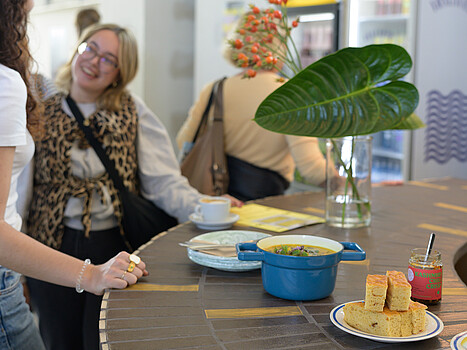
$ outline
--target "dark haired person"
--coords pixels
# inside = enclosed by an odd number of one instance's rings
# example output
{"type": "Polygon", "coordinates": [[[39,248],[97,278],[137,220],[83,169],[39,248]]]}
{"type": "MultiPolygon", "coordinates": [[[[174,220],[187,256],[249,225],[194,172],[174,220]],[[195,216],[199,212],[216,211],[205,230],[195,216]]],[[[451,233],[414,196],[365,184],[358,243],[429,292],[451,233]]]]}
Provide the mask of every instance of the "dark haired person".
{"type": "Polygon", "coordinates": [[[32,96],[28,82],[30,74],[28,70],[31,59],[28,49],[26,32],[28,14],[33,5],[33,0],[0,0],[0,198],[0,350],[41,350],[45,349],[32,315],[25,301],[20,280],[20,273],[52,283],[74,288],[78,291],[85,291],[98,295],[102,294],[106,288],[124,288],[136,282],[138,278],[147,273],[145,269],[145,263],[141,261],[131,273],[127,271],[130,261],[130,255],[123,251],[102,265],[93,265],[89,260],[85,261],[64,254],[48,247],[20,232],[22,220],[16,209],[18,176],[33,156],[34,144],[31,134],[35,137],[40,137],[39,109],[32,96]]]}

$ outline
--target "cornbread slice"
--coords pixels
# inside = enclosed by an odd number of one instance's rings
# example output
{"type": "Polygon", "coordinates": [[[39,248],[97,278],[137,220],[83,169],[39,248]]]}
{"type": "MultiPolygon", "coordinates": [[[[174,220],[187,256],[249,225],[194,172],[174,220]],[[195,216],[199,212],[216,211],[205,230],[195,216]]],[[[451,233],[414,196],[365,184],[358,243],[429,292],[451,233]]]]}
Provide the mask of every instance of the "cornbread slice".
{"type": "Polygon", "coordinates": [[[363,302],[352,302],[345,305],[343,309],[344,313],[344,320],[351,326],[359,330],[372,334],[384,336],[399,337],[401,333],[401,315],[396,311],[392,311],[385,307],[382,312],[377,312],[365,310],[363,302]]]}
{"type": "Polygon", "coordinates": [[[417,334],[426,330],[426,312],[427,306],[423,304],[416,302],[411,301],[409,307],[409,312],[411,312],[412,316],[411,318],[412,322],[412,334],[417,334]]]}
{"type": "Polygon", "coordinates": [[[366,282],[365,309],[371,311],[382,312],[385,304],[386,296],[388,285],[387,276],[383,275],[367,275],[366,282]]]}
{"type": "Polygon", "coordinates": [[[404,337],[412,335],[413,330],[412,317],[412,311],[411,313],[409,309],[408,311],[401,311],[399,312],[401,316],[401,325],[400,336],[404,337]]]}
{"type": "Polygon", "coordinates": [[[401,319],[401,336],[404,337],[419,333],[425,331],[426,327],[426,312],[427,306],[419,303],[411,301],[409,305],[408,311],[400,311],[401,319]]]}
{"type": "Polygon", "coordinates": [[[388,287],[386,301],[388,308],[393,311],[407,311],[409,307],[411,294],[411,286],[408,282],[403,272],[395,271],[387,271],[388,283],[388,287]]]}
{"type": "Polygon", "coordinates": [[[405,337],[425,331],[426,306],[416,302],[410,302],[409,311],[395,311],[389,310],[387,306],[384,307],[383,312],[377,312],[365,310],[363,302],[353,302],[345,305],[343,309],[344,313],[344,320],[351,326],[362,331],[372,334],[384,336],[397,337],[405,337]]]}

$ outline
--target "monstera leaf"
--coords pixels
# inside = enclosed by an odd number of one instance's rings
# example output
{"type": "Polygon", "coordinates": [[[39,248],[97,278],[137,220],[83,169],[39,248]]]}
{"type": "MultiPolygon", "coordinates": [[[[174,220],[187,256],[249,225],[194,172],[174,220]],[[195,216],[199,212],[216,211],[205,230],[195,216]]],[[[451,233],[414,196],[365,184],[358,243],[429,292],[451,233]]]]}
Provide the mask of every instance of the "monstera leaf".
{"type": "Polygon", "coordinates": [[[371,45],[361,48],[345,48],[323,58],[307,67],[268,96],[257,109],[254,121],[264,128],[278,133],[329,138],[370,134],[378,131],[392,129],[414,129],[424,126],[423,122],[413,113],[419,102],[418,91],[414,85],[401,80],[412,68],[412,59],[402,47],[390,43],[380,45],[371,45]]]}

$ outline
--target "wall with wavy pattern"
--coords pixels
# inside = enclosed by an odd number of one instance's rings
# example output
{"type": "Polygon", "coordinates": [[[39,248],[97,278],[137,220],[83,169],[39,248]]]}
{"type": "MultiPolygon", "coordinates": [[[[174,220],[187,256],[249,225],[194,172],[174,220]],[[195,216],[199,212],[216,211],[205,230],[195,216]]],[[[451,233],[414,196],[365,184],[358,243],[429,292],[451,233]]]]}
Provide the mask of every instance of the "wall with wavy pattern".
{"type": "Polygon", "coordinates": [[[425,122],[426,128],[415,131],[413,135],[412,144],[411,179],[422,179],[448,176],[467,179],[467,47],[465,39],[467,32],[467,0],[446,1],[432,0],[418,2],[417,42],[415,60],[415,83],[420,93],[420,103],[416,112],[425,122]]]}

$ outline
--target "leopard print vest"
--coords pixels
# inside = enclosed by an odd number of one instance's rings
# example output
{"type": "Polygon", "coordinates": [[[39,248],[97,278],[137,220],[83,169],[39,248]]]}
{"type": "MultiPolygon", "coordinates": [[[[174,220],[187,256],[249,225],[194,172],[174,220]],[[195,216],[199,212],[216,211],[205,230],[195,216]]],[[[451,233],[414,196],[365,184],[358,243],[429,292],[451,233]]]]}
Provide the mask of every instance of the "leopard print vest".
{"type": "MultiPolygon", "coordinates": [[[[85,234],[89,236],[91,225],[91,211],[92,193],[96,190],[102,201],[104,186],[108,190],[120,230],[123,236],[123,230],[121,225],[122,209],[118,193],[111,180],[106,172],[97,178],[88,178],[82,179],[73,175],[71,167],[71,149],[75,142],[85,144],[90,147],[74,117],[66,114],[62,108],[63,94],[57,94],[45,101],[45,134],[43,138],[35,143],[36,149],[34,159],[34,178],[33,195],[28,218],[28,233],[34,238],[47,245],[56,249],[60,248],[64,231],[64,225],[63,221],[65,208],[70,197],[83,198],[84,204],[82,218],[85,234]]],[[[117,112],[97,110],[89,118],[89,125],[95,136],[104,146],[107,154],[114,163],[128,190],[138,193],[137,159],[135,142],[137,131],[137,117],[136,106],[130,95],[124,97],[121,109],[117,112]]]]}

